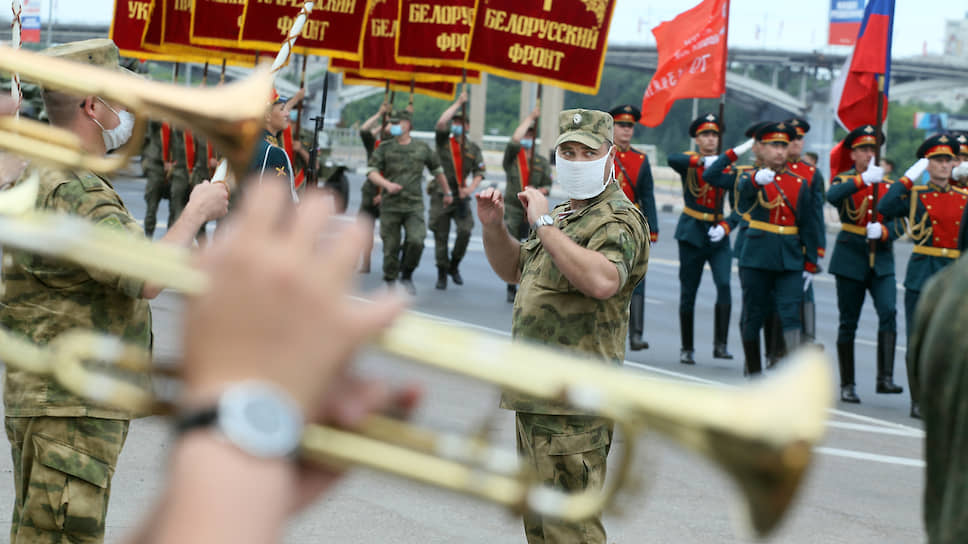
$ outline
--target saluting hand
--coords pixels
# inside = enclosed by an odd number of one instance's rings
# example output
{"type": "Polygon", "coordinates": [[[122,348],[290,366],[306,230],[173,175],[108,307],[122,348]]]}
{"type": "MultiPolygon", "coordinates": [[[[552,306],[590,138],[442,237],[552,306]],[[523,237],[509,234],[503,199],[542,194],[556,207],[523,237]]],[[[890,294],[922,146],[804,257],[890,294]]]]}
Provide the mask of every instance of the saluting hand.
{"type": "Polygon", "coordinates": [[[487,188],[476,195],[478,218],[484,227],[499,225],[503,222],[504,212],[504,202],[502,193],[494,188],[487,188]]]}

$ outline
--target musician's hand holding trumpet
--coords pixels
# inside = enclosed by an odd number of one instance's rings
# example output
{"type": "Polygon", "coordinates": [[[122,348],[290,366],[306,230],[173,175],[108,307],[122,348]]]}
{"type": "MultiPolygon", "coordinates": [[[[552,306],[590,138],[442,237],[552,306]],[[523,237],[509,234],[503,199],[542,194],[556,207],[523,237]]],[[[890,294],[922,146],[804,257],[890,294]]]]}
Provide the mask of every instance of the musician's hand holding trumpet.
{"type": "MultiPolygon", "coordinates": [[[[408,411],[416,401],[415,390],[391,391],[384,383],[357,380],[346,371],[346,363],[362,343],[387,326],[402,309],[402,301],[389,296],[365,306],[346,297],[363,237],[369,235],[361,225],[354,225],[319,245],[319,235],[332,227],[329,198],[316,194],[306,197],[293,215],[286,217],[288,194],[283,186],[253,184],[251,198],[246,199],[217,243],[198,256],[198,264],[212,279],[208,292],[190,299],[185,312],[184,405],[188,410],[214,406],[223,392],[240,383],[269,384],[290,401],[305,419],[342,427],[356,427],[368,416],[380,410],[408,411]]],[[[171,477],[160,507],[138,537],[139,541],[166,542],[262,542],[278,540],[285,518],[311,502],[337,478],[338,472],[297,463],[290,457],[260,458],[220,439],[211,425],[183,433],[173,453],[171,477]]]]}

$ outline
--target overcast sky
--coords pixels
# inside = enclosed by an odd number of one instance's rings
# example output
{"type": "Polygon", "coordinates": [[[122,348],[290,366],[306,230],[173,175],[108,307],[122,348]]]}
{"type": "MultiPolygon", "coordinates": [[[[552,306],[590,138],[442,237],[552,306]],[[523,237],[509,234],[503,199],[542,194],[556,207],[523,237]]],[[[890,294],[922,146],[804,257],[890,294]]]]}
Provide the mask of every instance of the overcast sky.
{"type": "MultiPolygon", "coordinates": [[[[829,0],[732,0],[729,44],[741,47],[758,47],[776,49],[805,50],[826,49],[829,0]]],[[[897,0],[894,40],[894,56],[917,56],[926,51],[931,54],[940,54],[943,50],[943,41],[946,19],[962,19],[968,11],[968,0],[897,0]]],[[[699,0],[617,0],[609,41],[613,43],[632,44],[638,43],[653,44],[652,28],[697,4],[699,0]]],[[[55,21],[108,24],[112,16],[113,0],[41,0],[54,7],[55,21]]]]}

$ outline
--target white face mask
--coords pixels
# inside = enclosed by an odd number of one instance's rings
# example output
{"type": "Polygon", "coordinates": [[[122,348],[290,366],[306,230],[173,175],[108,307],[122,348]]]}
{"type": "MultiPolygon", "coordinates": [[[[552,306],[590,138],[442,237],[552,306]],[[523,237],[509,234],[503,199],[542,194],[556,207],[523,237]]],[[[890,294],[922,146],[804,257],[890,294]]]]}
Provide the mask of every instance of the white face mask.
{"type": "Polygon", "coordinates": [[[592,161],[573,161],[562,158],[560,154],[556,157],[557,177],[569,198],[575,200],[583,200],[595,197],[602,193],[606,188],[605,173],[606,165],[610,166],[607,180],[611,180],[614,174],[614,164],[609,153],[599,159],[592,161]]]}
{"type": "Polygon", "coordinates": [[[130,113],[124,110],[118,111],[113,108],[101,99],[97,99],[119,117],[119,125],[112,129],[105,129],[103,125],[95,118],[91,119],[102,129],[102,135],[106,150],[110,151],[121,148],[124,144],[128,142],[132,136],[135,123],[135,117],[130,113]]]}

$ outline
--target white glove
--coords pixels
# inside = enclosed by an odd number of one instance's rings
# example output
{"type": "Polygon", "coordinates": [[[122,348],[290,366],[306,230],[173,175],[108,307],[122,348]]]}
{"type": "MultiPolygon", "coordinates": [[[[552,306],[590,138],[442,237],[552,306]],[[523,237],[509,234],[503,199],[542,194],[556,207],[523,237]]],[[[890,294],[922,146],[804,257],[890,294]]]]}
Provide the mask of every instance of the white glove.
{"type": "Polygon", "coordinates": [[[720,225],[714,225],[708,229],[707,234],[711,242],[716,243],[720,242],[724,238],[726,234],[725,228],[720,225]]]}
{"type": "Polygon", "coordinates": [[[882,238],[883,232],[883,225],[878,222],[871,222],[873,223],[868,223],[866,228],[867,234],[867,238],[870,240],[878,240],[882,238]]]}
{"type": "Polygon", "coordinates": [[[776,174],[773,170],[766,168],[757,171],[754,178],[756,183],[763,186],[773,183],[776,174]]]}
{"type": "Polygon", "coordinates": [[[747,152],[753,147],[755,140],[752,138],[741,144],[733,149],[734,153],[738,156],[740,156],[747,152]]]}
{"type": "Polygon", "coordinates": [[[882,181],[884,176],[884,172],[883,168],[878,166],[870,165],[867,169],[861,176],[864,183],[869,186],[873,183],[882,181]]]}
{"type": "Polygon", "coordinates": [[[929,162],[927,158],[920,159],[912,166],[905,172],[904,176],[910,180],[915,182],[919,179],[926,169],[929,162]]]}
{"type": "Polygon", "coordinates": [[[952,172],[952,177],[956,180],[961,181],[968,177],[968,161],[964,161],[954,168],[952,172]]]}
{"type": "Polygon", "coordinates": [[[704,167],[706,168],[710,168],[715,161],[720,157],[717,156],[707,156],[703,158],[704,167]]]}
{"type": "Polygon", "coordinates": [[[803,271],[802,275],[804,282],[803,290],[804,292],[808,291],[813,279],[814,274],[807,271],[803,271]]]}

